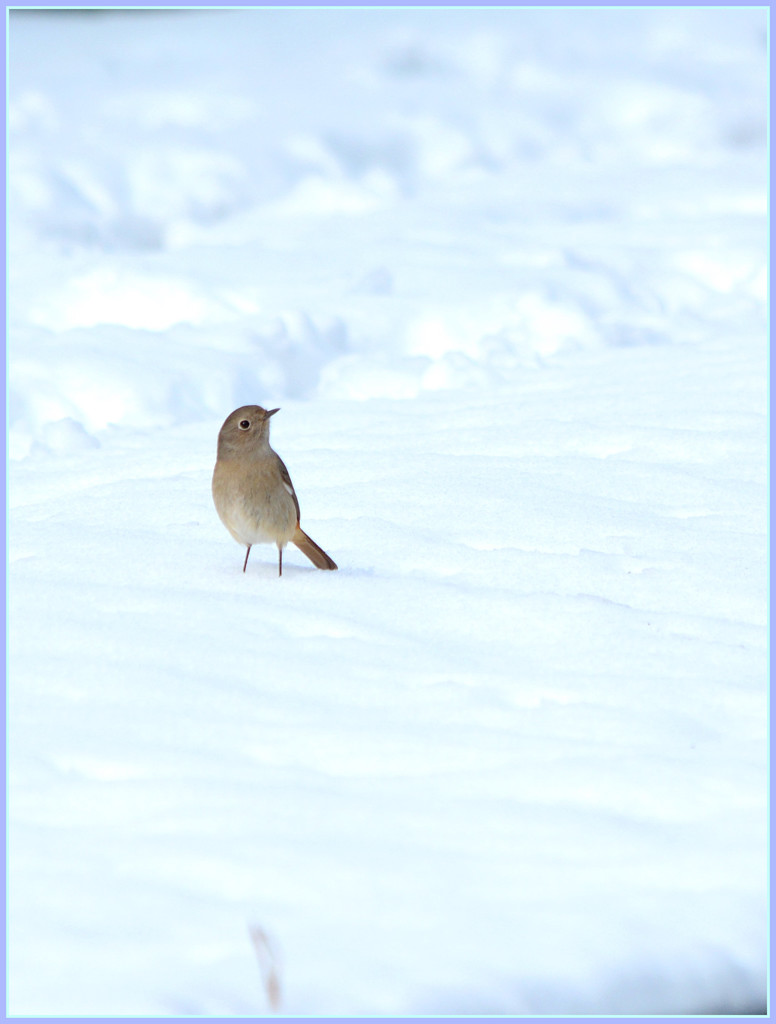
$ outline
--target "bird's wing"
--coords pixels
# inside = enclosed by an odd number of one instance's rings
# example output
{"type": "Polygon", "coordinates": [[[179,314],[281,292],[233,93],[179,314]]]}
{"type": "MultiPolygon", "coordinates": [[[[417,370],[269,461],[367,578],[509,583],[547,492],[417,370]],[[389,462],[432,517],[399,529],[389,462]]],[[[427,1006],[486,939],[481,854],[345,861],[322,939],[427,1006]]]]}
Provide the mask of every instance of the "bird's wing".
{"type": "Polygon", "coordinates": [[[292,498],[295,506],[298,525],[300,521],[300,509],[299,504],[288,470],[280,457],[276,455],[278,463],[282,481],[286,489],[292,498]]]}

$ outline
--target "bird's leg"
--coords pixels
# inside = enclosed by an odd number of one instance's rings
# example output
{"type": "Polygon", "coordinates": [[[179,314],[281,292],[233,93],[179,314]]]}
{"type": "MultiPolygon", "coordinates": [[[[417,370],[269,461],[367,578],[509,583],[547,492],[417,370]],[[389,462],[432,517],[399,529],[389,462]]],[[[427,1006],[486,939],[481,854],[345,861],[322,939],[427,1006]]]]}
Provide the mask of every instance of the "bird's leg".
{"type": "Polygon", "coordinates": [[[282,547],[278,547],[279,555],[279,577],[282,576],[282,547]]]}
{"type": "Polygon", "coordinates": [[[247,548],[246,555],[243,568],[243,572],[245,572],[246,571],[247,563],[249,555],[251,549],[251,545],[248,545],[247,548]]]}

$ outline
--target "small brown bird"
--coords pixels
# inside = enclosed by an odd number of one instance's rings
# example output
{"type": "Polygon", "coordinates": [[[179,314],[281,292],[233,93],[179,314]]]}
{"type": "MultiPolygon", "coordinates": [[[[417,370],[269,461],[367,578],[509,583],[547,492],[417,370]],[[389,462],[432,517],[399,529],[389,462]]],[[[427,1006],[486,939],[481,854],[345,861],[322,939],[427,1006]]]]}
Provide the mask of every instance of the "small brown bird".
{"type": "Polygon", "coordinates": [[[299,503],[286,466],[269,445],[269,420],[280,409],[266,410],[258,405],[240,407],[228,416],[219,432],[217,456],[212,482],[213,499],[219,517],[235,540],[247,546],[243,572],[245,572],[252,545],[258,543],[276,543],[279,551],[279,576],[282,575],[282,549],[290,540],[320,569],[336,570],[338,565],[300,528],[299,503]]]}

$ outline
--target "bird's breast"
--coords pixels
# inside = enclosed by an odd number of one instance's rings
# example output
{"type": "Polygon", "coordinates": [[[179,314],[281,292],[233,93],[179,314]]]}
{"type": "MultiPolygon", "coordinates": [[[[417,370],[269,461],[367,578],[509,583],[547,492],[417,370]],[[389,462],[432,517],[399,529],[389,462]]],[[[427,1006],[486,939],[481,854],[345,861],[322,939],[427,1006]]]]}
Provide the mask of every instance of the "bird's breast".
{"type": "Polygon", "coordinates": [[[218,515],[233,537],[241,544],[272,543],[283,545],[291,539],[296,527],[296,511],[292,496],[283,485],[279,472],[272,467],[256,467],[235,465],[227,461],[218,461],[214,470],[212,486],[214,501],[218,515]]]}

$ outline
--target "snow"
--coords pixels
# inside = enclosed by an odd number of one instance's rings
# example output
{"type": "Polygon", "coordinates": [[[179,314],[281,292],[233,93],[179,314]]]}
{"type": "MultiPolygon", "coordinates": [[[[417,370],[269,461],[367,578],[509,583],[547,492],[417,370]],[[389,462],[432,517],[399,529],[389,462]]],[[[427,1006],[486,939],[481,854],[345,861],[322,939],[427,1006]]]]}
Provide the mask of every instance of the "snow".
{"type": "Polygon", "coordinates": [[[250,929],[266,933],[284,1015],[692,1014],[759,1012],[766,1002],[767,674],[766,12],[762,9],[514,9],[12,13],[10,46],[9,431],[10,468],[9,1013],[35,1015],[262,1015],[273,1011],[250,929]],[[240,403],[276,407],[271,440],[291,471],[305,528],[341,567],[324,574],[288,548],[280,581],[271,547],[256,547],[248,566],[211,507],[210,480],[219,425],[240,403]]]}

